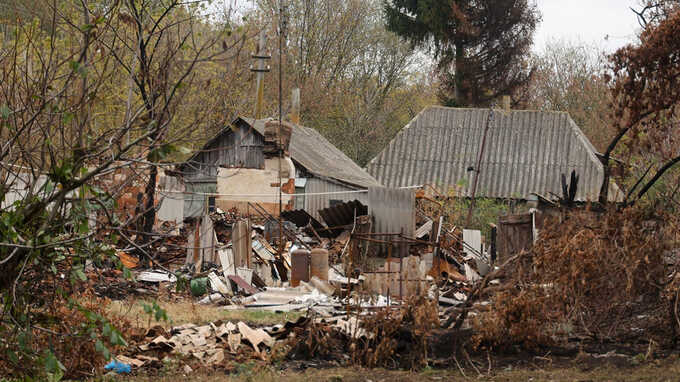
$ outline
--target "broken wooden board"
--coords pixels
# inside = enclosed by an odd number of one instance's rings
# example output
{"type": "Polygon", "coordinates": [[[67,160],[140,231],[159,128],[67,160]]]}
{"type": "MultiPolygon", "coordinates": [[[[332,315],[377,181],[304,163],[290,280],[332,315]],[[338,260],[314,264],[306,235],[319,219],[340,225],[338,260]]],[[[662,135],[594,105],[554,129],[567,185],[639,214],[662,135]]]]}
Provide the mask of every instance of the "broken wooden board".
{"type": "Polygon", "coordinates": [[[212,290],[217,290],[217,291],[224,295],[229,295],[229,296],[233,295],[233,291],[224,284],[217,276],[213,271],[208,274],[208,278],[210,282],[212,290]]]}
{"type": "Polygon", "coordinates": [[[425,223],[415,231],[415,236],[418,240],[422,238],[426,235],[430,234],[431,231],[433,226],[433,221],[428,219],[429,220],[425,223]]]}

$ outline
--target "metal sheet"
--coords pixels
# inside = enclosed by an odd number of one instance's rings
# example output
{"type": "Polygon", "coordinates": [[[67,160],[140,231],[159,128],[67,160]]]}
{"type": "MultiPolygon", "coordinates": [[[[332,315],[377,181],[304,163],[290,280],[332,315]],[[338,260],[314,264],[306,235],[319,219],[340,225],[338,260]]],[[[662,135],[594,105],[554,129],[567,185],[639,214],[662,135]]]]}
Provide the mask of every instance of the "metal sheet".
{"type": "Polygon", "coordinates": [[[294,210],[292,211],[283,211],[281,216],[286,220],[294,223],[297,227],[301,228],[306,226],[311,223],[312,227],[317,230],[325,227],[317,220],[306,211],[304,210],[294,210]]]}
{"type": "Polygon", "coordinates": [[[354,192],[356,189],[327,179],[309,178],[304,191],[310,195],[305,195],[304,209],[311,215],[318,220],[322,219],[319,210],[331,207],[333,203],[339,203],[357,200],[367,206],[368,200],[368,196],[367,192],[354,192]]]}
{"type": "MultiPolygon", "coordinates": [[[[326,223],[328,227],[337,227],[352,224],[354,220],[355,216],[363,216],[368,214],[368,207],[357,200],[352,200],[354,201],[339,204],[335,206],[326,208],[319,210],[319,213],[326,223]]],[[[341,232],[337,232],[336,235],[341,232]]]]}
{"type": "Polygon", "coordinates": [[[300,283],[300,281],[308,282],[310,279],[310,252],[303,249],[299,249],[292,252],[291,257],[291,287],[297,287],[300,283]]]}
{"type": "MultiPolygon", "coordinates": [[[[371,187],[369,190],[369,198],[370,214],[374,220],[373,233],[400,233],[409,238],[413,238],[415,234],[415,194],[413,190],[409,189],[395,189],[379,187],[371,187]]],[[[399,245],[399,256],[404,257],[408,256],[408,245],[399,245]]]]}
{"type": "Polygon", "coordinates": [[[235,275],[230,275],[228,278],[234,282],[247,293],[250,294],[254,294],[258,291],[256,289],[247,283],[244,279],[239,276],[235,275]]]}

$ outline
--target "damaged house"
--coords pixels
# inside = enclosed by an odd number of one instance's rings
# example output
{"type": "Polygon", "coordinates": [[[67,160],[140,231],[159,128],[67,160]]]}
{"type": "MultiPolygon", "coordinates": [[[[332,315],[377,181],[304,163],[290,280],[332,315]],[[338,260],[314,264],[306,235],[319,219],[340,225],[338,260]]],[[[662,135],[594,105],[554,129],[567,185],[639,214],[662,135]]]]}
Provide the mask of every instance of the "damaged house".
{"type": "MultiPolygon", "coordinates": [[[[457,196],[536,201],[539,197],[548,200],[556,200],[562,193],[561,177],[575,171],[579,178],[575,201],[597,201],[603,178],[603,168],[595,148],[566,112],[475,109],[452,108],[433,106],[423,110],[393,138],[387,147],[368,163],[367,171],[386,187],[401,187],[425,184],[437,184],[445,192],[455,187],[457,196]]],[[[609,194],[612,201],[622,200],[622,193],[615,184],[611,184],[609,194]]]]}
{"type": "Polygon", "coordinates": [[[367,193],[357,191],[380,185],[376,180],[333,145],[314,129],[283,122],[281,129],[277,120],[270,119],[256,120],[239,116],[230,126],[226,127],[211,139],[198,151],[177,169],[186,188],[184,211],[184,218],[202,216],[206,209],[219,208],[225,211],[235,207],[244,213],[248,208],[248,203],[256,202],[271,214],[278,215],[279,191],[280,186],[282,210],[304,209],[317,219],[319,210],[344,202],[356,200],[366,203],[367,193]]]}

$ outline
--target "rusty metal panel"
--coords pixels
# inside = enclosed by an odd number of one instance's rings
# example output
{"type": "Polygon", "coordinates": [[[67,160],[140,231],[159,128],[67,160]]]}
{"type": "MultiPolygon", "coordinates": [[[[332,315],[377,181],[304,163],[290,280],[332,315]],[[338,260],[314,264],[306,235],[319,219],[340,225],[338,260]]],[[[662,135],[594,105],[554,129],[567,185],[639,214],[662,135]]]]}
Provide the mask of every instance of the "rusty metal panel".
{"type": "MultiPolygon", "coordinates": [[[[368,194],[369,202],[369,214],[373,216],[374,222],[373,233],[402,233],[405,237],[414,238],[416,221],[415,206],[415,192],[411,189],[400,189],[377,187],[371,187],[368,194]]],[[[408,254],[408,246],[404,245],[399,245],[399,257],[406,257],[408,254]]]]}
{"type": "MultiPolygon", "coordinates": [[[[460,196],[471,196],[472,184],[476,173],[468,170],[475,167],[481,153],[481,158],[476,193],[478,197],[528,199],[533,192],[549,198],[561,194],[560,174],[570,174],[573,169],[581,176],[576,197],[578,201],[597,200],[604,171],[593,146],[566,112],[535,111],[446,108],[448,107],[427,107],[398,133],[385,149],[368,163],[367,171],[386,187],[418,186],[427,183],[439,185],[445,188],[463,184],[460,196]],[[485,149],[480,153],[486,124],[492,112],[493,116],[486,135],[485,149]]],[[[609,197],[614,201],[623,198],[617,186],[612,184],[609,197]]]]}
{"type": "Polygon", "coordinates": [[[310,251],[303,249],[299,249],[292,252],[291,257],[291,286],[295,287],[299,286],[300,281],[309,282],[310,278],[310,251]]]}
{"type": "Polygon", "coordinates": [[[500,216],[497,231],[496,244],[498,252],[497,257],[497,261],[502,262],[509,257],[524,250],[529,250],[533,243],[533,216],[530,212],[525,214],[521,214],[500,216]]]}

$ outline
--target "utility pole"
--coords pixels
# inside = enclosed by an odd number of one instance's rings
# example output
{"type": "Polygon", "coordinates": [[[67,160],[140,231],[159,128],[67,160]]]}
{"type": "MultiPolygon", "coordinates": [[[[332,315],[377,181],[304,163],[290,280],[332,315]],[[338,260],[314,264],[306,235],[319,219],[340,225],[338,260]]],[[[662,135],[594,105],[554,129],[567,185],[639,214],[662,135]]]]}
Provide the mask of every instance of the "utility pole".
{"type": "Polygon", "coordinates": [[[278,112],[278,131],[279,159],[278,159],[279,193],[279,254],[282,254],[285,248],[282,231],[283,231],[282,222],[282,175],[281,177],[283,155],[284,153],[282,142],[282,104],[283,100],[282,85],[283,47],[283,42],[286,33],[287,21],[285,18],[284,9],[284,0],[279,0],[279,65],[279,77],[278,112]]]}
{"type": "Polygon", "coordinates": [[[478,181],[481,170],[481,164],[485,149],[488,130],[494,122],[495,116],[493,106],[489,110],[489,114],[487,119],[482,138],[481,146],[479,150],[478,157],[476,165],[472,170],[474,173],[474,179],[472,185],[471,196],[470,194],[471,199],[466,221],[466,227],[469,228],[472,220],[473,211],[475,207],[476,199],[476,193],[478,181]]]}
{"type": "Polygon", "coordinates": [[[255,115],[255,119],[262,119],[263,109],[264,85],[264,73],[270,71],[270,66],[265,64],[265,60],[271,59],[271,56],[266,53],[266,33],[264,29],[260,32],[258,45],[256,53],[251,56],[252,58],[257,60],[257,68],[253,68],[251,64],[250,70],[256,73],[256,96],[255,115]]]}

